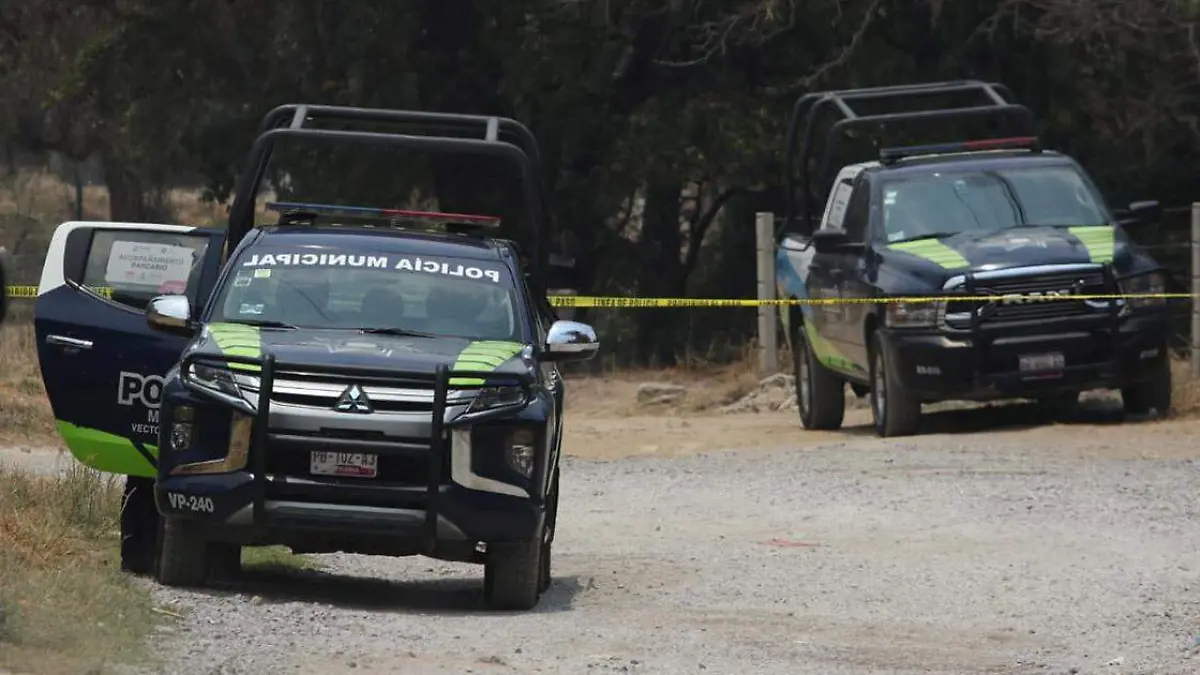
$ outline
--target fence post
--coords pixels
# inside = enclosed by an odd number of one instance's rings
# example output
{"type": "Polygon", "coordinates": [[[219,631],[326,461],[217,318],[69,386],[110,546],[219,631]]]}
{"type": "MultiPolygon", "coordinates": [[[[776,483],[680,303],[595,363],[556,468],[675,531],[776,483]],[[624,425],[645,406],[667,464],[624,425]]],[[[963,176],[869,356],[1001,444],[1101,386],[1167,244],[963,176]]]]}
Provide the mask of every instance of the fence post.
{"type": "MultiPolygon", "coordinates": [[[[775,239],[774,214],[770,212],[757,212],[756,217],[757,289],[758,300],[775,300],[775,239]]],[[[776,322],[777,306],[765,304],[758,307],[758,340],[760,373],[762,377],[768,377],[779,372],[776,322]]]]}
{"type": "Polygon", "coordinates": [[[1198,299],[1200,295],[1200,202],[1193,202],[1191,213],[1191,263],[1190,267],[1192,315],[1191,314],[1190,359],[1191,375],[1193,379],[1200,378],[1200,303],[1198,299]]]}

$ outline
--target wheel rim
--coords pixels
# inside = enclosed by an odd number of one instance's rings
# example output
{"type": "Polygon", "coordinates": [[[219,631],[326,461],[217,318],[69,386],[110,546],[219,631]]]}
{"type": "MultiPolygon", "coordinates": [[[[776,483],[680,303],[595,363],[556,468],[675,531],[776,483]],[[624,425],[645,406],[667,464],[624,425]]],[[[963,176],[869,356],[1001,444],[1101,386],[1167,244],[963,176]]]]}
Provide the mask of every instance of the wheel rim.
{"type": "Polygon", "coordinates": [[[877,421],[882,421],[886,407],[886,399],[887,395],[886,386],[886,379],[884,375],[884,366],[882,356],[878,354],[875,357],[874,378],[874,412],[877,421]]]}

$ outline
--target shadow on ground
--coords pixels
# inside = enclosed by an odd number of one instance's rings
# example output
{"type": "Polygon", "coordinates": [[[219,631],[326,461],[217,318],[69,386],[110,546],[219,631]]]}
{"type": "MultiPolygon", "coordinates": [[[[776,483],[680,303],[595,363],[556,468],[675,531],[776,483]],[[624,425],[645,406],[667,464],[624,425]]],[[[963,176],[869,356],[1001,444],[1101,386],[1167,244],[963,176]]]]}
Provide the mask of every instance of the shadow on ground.
{"type": "MultiPolygon", "coordinates": [[[[925,407],[918,434],[966,434],[986,432],[990,433],[1025,430],[1054,424],[1071,425],[1110,425],[1125,424],[1152,419],[1148,416],[1126,415],[1118,398],[1097,398],[1082,399],[1075,410],[1065,414],[1055,414],[1031,402],[1005,402],[967,408],[929,410],[930,406],[925,407]]],[[[844,427],[846,433],[858,436],[875,436],[874,426],[869,424],[844,427]]]]}
{"type": "MultiPolygon", "coordinates": [[[[254,569],[243,571],[236,580],[215,582],[201,592],[216,595],[248,594],[260,597],[264,603],[304,602],[321,604],[344,609],[401,613],[408,612],[434,613],[448,615],[486,615],[502,613],[485,607],[483,599],[483,575],[481,566],[478,576],[470,578],[422,579],[404,581],[359,577],[316,570],[299,570],[283,568],[254,569]]],[[[576,576],[557,576],[532,612],[545,613],[569,611],[582,586],[576,576]]]]}

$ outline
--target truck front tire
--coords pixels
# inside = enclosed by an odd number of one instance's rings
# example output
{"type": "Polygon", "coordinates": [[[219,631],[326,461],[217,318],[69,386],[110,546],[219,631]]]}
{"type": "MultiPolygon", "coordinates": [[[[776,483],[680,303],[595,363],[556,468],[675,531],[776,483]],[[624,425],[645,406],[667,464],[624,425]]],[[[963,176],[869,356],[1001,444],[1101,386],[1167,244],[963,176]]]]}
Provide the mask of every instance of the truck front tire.
{"type": "Polygon", "coordinates": [[[491,609],[524,611],[534,609],[540,597],[543,575],[541,556],[543,549],[543,533],[539,532],[537,537],[529,541],[513,542],[498,542],[490,545],[485,563],[484,593],[486,605],[491,609]]]}
{"type": "Polygon", "coordinates": [[[877,434],[882,437],[890,437],[912,435],[918,431],[921,412],[921,400],[907,392],[900,380],[896,365],[888,356],[881,333],[877,331],[871,335],[870,343],[871,383],[870,399],[873,418],[877,434]]]}
{"type": "Polygon", "coordinates": [[[808,429],[821,430],[835,430],[841,428],[844,420],[845,406],[845,384],[817,360],[802,325],[797,321],[792,335],[795,391],[800,418],[803,426],[808,429]]]}
{"type": "Polygon", "coordinates": [[[215,563],[219,563],[220,554],[218,548],[213,546],[194,528],[192,523],[184,519],[176,518],[167,518],[164,525],[162,552],[158,572],[158,582],[166,586],[183,587],[202,587],[207,581],[215,563]]]}
{"type": "Polygon", "coordinates": [[[1152,409],[1156,410],[1159,417],[1169,416],[1172,403],[1172,377],[1169,358],[1163,356],[1153,368],[1153,372],[1149,378],[1137,384],[1122,388],[1121,392],[1124,410],[1128,414],[1140,415],[1148,413],[1152,409]]]}

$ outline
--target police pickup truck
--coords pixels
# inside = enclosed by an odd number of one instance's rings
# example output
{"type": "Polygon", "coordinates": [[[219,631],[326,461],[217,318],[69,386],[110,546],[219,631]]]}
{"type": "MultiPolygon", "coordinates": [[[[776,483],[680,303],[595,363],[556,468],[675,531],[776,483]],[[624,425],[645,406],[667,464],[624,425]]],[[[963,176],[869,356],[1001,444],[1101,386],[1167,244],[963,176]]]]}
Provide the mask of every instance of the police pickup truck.
{"type": "Polygon", "coordinates": [[[496,609],[531,609],[549,585],[558,500],[564,390],[559,363],[591,358],[599,347],[594,331],[585,324],[557,320],[544,292],[540,255],[524,263],[517,243],[495,236],[496,217],[301,203],[268,203],[278,221],[255,224],[254,197],[273,143],[281,138],[384,144],[437,151],[494,153],[509,159],[525,181],[530,218],[540,225],[536,146],[526,129],[509,119],[318,106],[286,106],[269,114],[239,184],[227,232],[174,225],[69,222],[56,229],[45,266],[35,312],[41,366],[59,430],[75,457],[91,467],[130,476],[129,498],[122,524],[124,567],[171,585],[195,586],[238,571],[243,546],[284,545],[296,552],[349,552],[396,556],[419,555],[484,565],[484,599],[496,609]],[[331,118],[344,122],[401,123],[478,134],[478,138],[309,129],[306,122],[331,118]]]}
{"type": "Polygon", "coordinates": [[[881,150],[878,160],[848,165],[814,186],[804,174],[805,212],[794,218],[790,200],[785,220],[790,226],[777,251],[777,287],[780,297],[800,301],[781,314],[795,362],[796,391],[803,427],[834,430],[843,424],[845,383],[859,396],[869,395],[875,428],[880,436],[908,435],[918,431],[922,402],[1033,398],[1059,414],[1073,406],[1082,390],[1119,387],[1127,413],[1168,412],[1172,397],[1164,300],[1152,296],[1165,290],[1162,266],[1130,240],[1122,228],[1158,219],[1157,202],[1134,203],[1119,222],[1084,169],[1070,157],[1040,148],[1026,107],[1006,103],[1004,86],[972,81],[820,93],[800,98],[790,126],[788,164],[800,113],[809,113],[801,167],[807,166],[813,134],[812,116],[828,105],[845,117],[833,125],[820,167],[827,175],[837,134],[872,124],[987,116],[1022,136],[881,150]],[[984,92],[990,102],[970,107],[859,116],[851,106],[853,102],[967,91],[984,92]],[[819,222],[806,202],[827,193],[819,222]]]}

